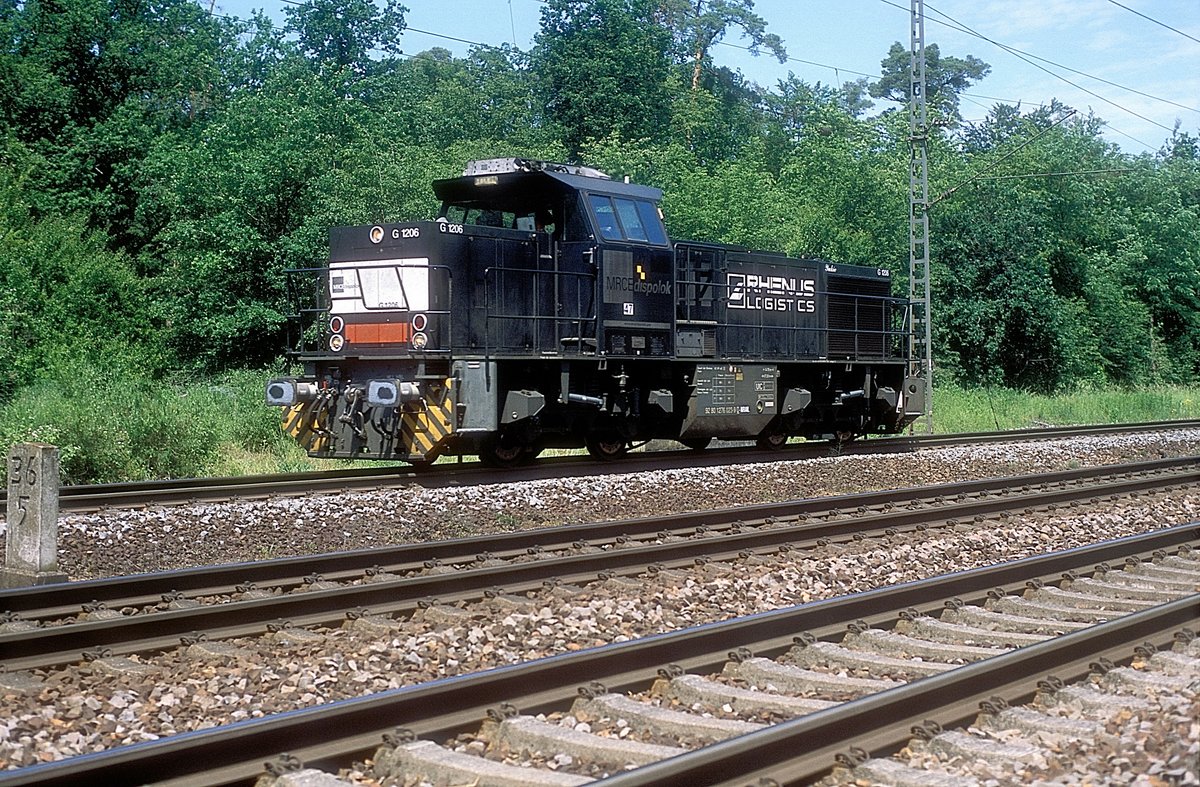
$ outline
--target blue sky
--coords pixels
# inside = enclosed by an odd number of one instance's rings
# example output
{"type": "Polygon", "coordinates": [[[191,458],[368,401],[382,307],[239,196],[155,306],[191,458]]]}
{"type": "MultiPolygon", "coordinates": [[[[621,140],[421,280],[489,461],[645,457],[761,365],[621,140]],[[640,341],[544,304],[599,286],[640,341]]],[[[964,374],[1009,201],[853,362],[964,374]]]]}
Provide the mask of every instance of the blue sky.
{"type": "MultiPolygon", "coordinates": [[[[1085,0],[926,0],[926,43],[937,43],[944,55],[973,55],[992,65],[992,73],[967,92],[960,109],[967,120],[980,120],[999,99],[1032,108],[1056,99],[1083,111],[1090,109],[1109,123],[1105,137],[1131,154],[1159,148],[1178,119],[1184,131],[1200,133],[1200,40],[1200,2],[1196,0],[1085,0]],[[985,40],[951,28],[950,19],[1025,55],[1018,57],[985,40]],[[1131,11],[1181,31],[1175,33],[1131,11]],[[1039,57],[1084,74],[1070,72],[1039,57]]],[[[874,78],[890,44],[897,41],[908,47],[910,3],[898,0],[756,0],[755,11],[767,21],[768,29],[783,38],[790,60],[782,64],[767,54],[756,57],[736,47],[747,43],[735,28],[712,53],[717,63],[738,70],[761,86],[772,87],[791,72],[807,81],[834,85],[866,75],[874,78]]],[[[509,43],[528,50],[537,32],[542,4],[539,0],[400,0],[409,9],[402,47],[410,55],[439,45],[461,56],[470,46],[429,33],[492,44],[509,43]]],[[[244,17],[256,7],[282,20],[283,0],[216,0],[217,12],[244,17]]]]}

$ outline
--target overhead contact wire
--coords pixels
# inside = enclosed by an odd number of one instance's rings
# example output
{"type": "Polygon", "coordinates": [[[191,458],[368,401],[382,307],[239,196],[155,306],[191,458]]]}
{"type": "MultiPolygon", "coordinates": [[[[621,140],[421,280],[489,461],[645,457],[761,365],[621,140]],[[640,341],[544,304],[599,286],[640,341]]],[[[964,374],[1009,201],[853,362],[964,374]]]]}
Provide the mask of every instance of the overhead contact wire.
{"type": "Polygon", "coordinates": [[[1137,16],[1178,34],[1195,42],[1200,43],[1199,39],[1185,32],[1138,11],[1115,0],[1107,0],[1112,4],[1132,13],[1137,16]]]}

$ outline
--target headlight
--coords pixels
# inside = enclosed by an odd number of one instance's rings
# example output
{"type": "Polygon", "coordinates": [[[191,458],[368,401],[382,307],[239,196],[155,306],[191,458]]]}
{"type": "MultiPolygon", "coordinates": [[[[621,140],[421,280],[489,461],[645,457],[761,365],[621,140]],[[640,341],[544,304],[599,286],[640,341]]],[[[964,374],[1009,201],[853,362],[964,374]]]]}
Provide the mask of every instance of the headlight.
{"type": "Polygon", "coordinates": [[[411,343],[414,349],[421,350],[427,346],[428,342],[428,337],[425,333],[419,332],[412,337],[411,343]]]}
{"type": "Polygon", "coordinates": [[[295,381],[290,379],[278,379],[269,381],[266,385],[266,404],[274,406],[289,406],[296,403],[296,390],[295,381]]]}
{"type": "Polygon", "coordinates": [[[345,343],[344,337],[338,334],[336,334],[330,337],[329,344],[330,350],[336,352],[340,351],[343,347],[345,343]]]}
{"type": "Polygon", "coordinates": [[[266,385],[265,396],[266,404],[273,406],[291,406],[298,403],[312,401],[317,398],[319,390],[316,384],[312,382],[299,382],[292,378],[281,378],[268,381],[266,385]]]}
{"type": "Polygon", "coordinates": [[[422,399],[418,383],[387,379],[380,380],[368,380],[367,385],[366,399],[369,406],[396,407],[403,403],[416,401],[422,399]]]}

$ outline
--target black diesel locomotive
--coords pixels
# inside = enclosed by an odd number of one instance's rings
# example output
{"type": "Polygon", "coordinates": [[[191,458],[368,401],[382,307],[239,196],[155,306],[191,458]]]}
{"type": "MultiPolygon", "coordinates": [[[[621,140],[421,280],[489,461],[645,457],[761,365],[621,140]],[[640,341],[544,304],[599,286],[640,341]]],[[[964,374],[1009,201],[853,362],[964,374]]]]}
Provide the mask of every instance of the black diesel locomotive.
{"type": "Polygon", "coordinates": [[[299,314],[320,316],[292,352],[305,374],[267,382],[267,402],[285,408],[284,425],[313,456],[430,462],[441,454],[478,454],[487,464],[510,465],[531,458],[545,447],[586,447],[595,457],[616,458],[637,442],[666,437],[698,450],[715,438],[756,440],[761,447],[780,447],[791,436],[844,440],[867,433],[896,433],[923,412],[924,379],[909,376],[905,301],[893,297],[889,271],[667,238],[656,188],[616,181],[591,168],[519,159],[472,161],[461,177],[433,182],[442,207],[437,221],[334,228],[329,265],[311,269],[318,301],[299,314]]]}

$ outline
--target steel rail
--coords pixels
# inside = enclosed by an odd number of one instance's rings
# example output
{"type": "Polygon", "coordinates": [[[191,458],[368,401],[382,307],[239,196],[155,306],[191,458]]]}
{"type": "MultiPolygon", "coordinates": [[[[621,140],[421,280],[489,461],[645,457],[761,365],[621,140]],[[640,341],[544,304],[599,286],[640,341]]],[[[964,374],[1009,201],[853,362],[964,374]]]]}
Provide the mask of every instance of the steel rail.
{"type": "MultiPolygon", "coordinates": [[[[659,667],[674,663],[690,671],[714,671],[723,666],[729,652],[744,647],[767,657],[783,654],[801,632],[831,640],[850,622],[861,620],[872,626],[891,627],[905,608],[931,614],[949,601],[982,602],[992,588],[1019,589],[1032,580],[1056,580],[1067,571],[1086,573],[1099,563],[1138,559],[1200,541],[1200,522],[1007,563],[548,658],[153,741],[1,773],[0,785],[75,785],[100,779],[111,784],[219,785],[253,783],[267,761],[287,751],[313,767],[333,769],[371,755],[384,733],[403,725],[422,738],[442,740],[476,729],[487,709],[503,702],[515,703],[525,713],[551,712],[568,706],[581,685],[600,680],[611,692],[643,689],[655,679],[659,667]]],[[[688,768],[693,781],[668,781],[671,773],[649,770],[650,780],[636,783],[746,783],[746,774],[766,770],[781,773],[798,751],[784,737],[794,733],[823,745],[810,725],[821,724],[824,734],[836,735],[835,749],[845,746],[852,729],[831,710],[781,725],[786,732],[763,731],[763,754],[738,749],[739,738],[717,747],[736,764],[725,767],[708,763],[704,749],[666,762],[688,768]]],[[[1085,652],[1089,661],[1109,651],[1111,633],[1095,634],[1092,628],[1078,632],[1065,648],[1034,646],[1036,657],[1020,669],[1029,674],[1059,671],[1068,676],[1078,671],[1073,662],[1065,667],[1055,654],[1085,652]]],[[[1118,628],[1137,641],[1161,639],[1151,628],[1182,625],[1200,616],[1195,597],[1169,606],[1165,622],[1150,623],[1145,614],[1118,628]]],[[[970,666],[969,678],[986,683],[986,691],[1014,702],[1028,695],[1027,678],[988,678],[970,666]]],[[[887,711],[888,724],[878,722],[867,729],[897,726],[897,689],[875,698],[887,711]]],[[[872,752],[886,750],[896,736],[882,733],[879,741],[852,738],[872,752]]],[[[938,718],[961,719],[967,711],[954,706],[938,718]]],[[[637,771],[611,779],[614,785],[632,784],[621,780],[638,778],[637,771]]],[[[915,709],[925,718],[938,712],[924,705],[915,709]]],[[[854,713],[870,716],[860,704],[854,713]]]]}
{"type": "MultiPolygon", "coordinates": [[[[238,477],[197,478],[68,486],[60,488],[60,511],[87,512],[109,507],[130,507],[247,498],[398,487],[413,484],[429,487],[468,483],[487,484],[558,478],[582,474],[613,475],[652,469],[760,463],[825,456],[831,453],[847,454],[896,453],[938,447],[1014,441],[1041,440],[1101,434],[1125,434],[1200,428],[1200,419],[1127,424],[1034,428],[993,432],[903,436],[868,439],[838,447],[822,442],[797,443],[775,452],[739,447],[722,448],[703,452],[679,450],[627,454],[620,462],[601,461],[581,456],[558,457],[501,472],[483,466],[475,461],[441,464],[420,471],[406,465],[238,477]]],[[[6,500],[7,491],[0,490],[0,505],[6,500]]]]}
{"type": "Polygon", "coordinates": [[[1078,681],[1093,671],[1093,665],[1106,659],[1115,663],[1130,661],[1137,645],[1147,642],[1159,648],[1170,641],[1172,633],[1200,621],[1200,593],[990,658],[765,729],[668,759],[599,782],[609,787],[692,787],[698,785],[744,786],[765,779],[782,786],[807,784],[826,775],[832,768],[835,755],[854,747],[878,757],[890,755],[909,742],[914,727],[930,720],[947,729],[970,724],[980,712],[980,703],[997,696],[1012,704],[1028,702],[1037,693],[1039,682],[1051,674],[1065,683],[1078,681]]]}
{"type": "Polygon", "coordinates": [[[348,579],[376,567],[392,570],[421,567],[425,561],[467,562],[484,553],[510,557],[536,550],[564,549],[580,541],[589,545],[612,544],[618,537],[641,538],[667,531],[678,533],[706,526],[821,514],[836,509],[852,511],[967,495],[989,494],[1019,486],[1034,487],[1135,474],[1200,469],[1196,456],[932,485],[632,519],[569,525],[442,541],[201,567],[145,574],[0,590],[0,609],[37,617],[76,613],[82,604],[99,601],[113,606],[137,606],[158,602],[164,593],[177,591],[189,596],[227,594],[249,581],[293,588],[315,573],[327,579],[348,579]]]}
{"type": "Polygon", "coordinates": [[[116,654],[165,650],[178,646],[180,638],[202,632],[213,639],[261,635],[265,626],[283,621],[296,626],[338,625],[349,610],[368,608],[375,614],[408,613],[427,600],[457,601],[477,599],[497,587],[513,593],[539,589],[548,581],[568,583],[591,582],[602,572],[633,576],[656,564],[666,568],[690,567],[698,558],[727,561],[747,552],[866,533],[912,528],[929,520],[965,519],[1014,508],[1057,504],[1100,493],[1120,493],[1200,480],[1200,468],[1192,464],[1169,476],[1153,475],[1107,481],[1095,487],[1063,487],[1003,498],[978,499],[948,504],[938,509],[893,510],[846,520],[811,522],[740,532],[717,532],[708,537],[623,547],[598,553],[564,555],[438,574],[431,574],[182,609],[30,629],[0,634],[0,651],[9,670],[40,668],[77,662],[81,651],[108,647],[116,654]]]}

